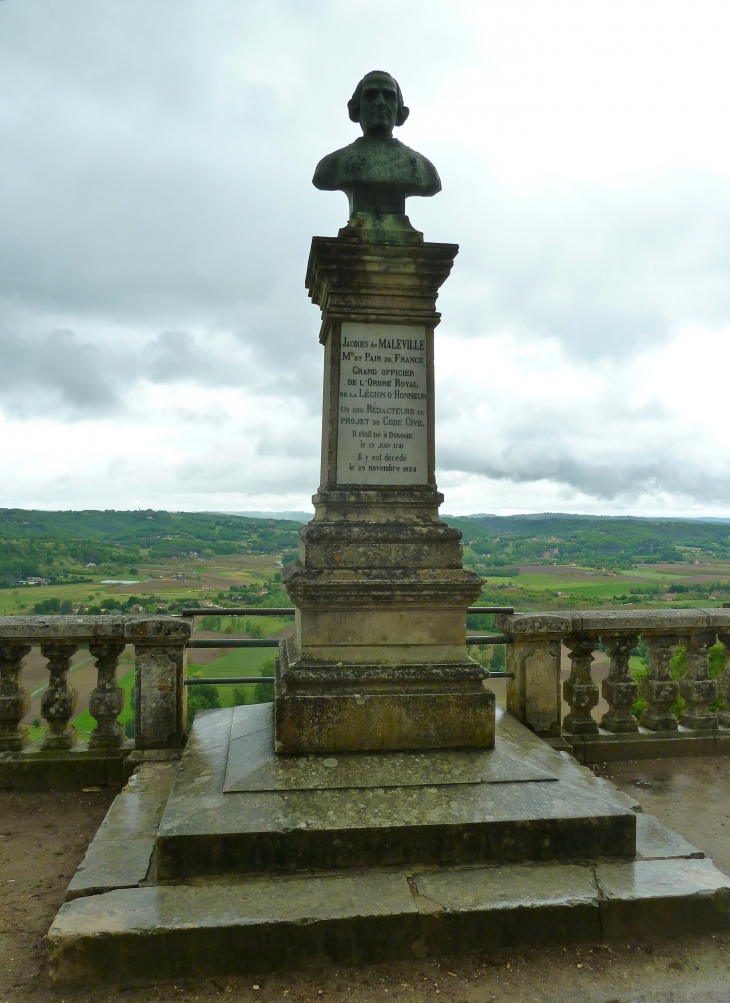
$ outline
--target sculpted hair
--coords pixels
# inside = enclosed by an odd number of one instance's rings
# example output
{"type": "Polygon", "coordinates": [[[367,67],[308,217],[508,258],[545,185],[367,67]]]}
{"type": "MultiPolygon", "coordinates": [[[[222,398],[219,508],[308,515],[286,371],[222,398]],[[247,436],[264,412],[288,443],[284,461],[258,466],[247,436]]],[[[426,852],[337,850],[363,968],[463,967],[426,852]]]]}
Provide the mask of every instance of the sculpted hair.
{"type": "Polygon", "coordinates": [[[374,76],[381,76],[388,77],[395,84],[397,99],[397,109],[395,125],[400,126],[405,122],[409,114],[409,108],[404,105],[402,93],[397,81],[388,73],[384,71],[369,71],[360,81],[347,105],[350,119],[354,122],[359,122],[360,118],[360,102],[363,87],[368,79],[374,76]]]}

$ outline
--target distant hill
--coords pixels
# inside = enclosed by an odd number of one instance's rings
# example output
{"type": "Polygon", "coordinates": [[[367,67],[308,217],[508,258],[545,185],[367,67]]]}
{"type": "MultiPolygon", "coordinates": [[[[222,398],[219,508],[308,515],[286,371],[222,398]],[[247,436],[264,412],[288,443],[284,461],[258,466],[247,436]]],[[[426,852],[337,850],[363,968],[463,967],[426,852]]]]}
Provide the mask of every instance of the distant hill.
{"type": "Polygon", "coordinates": [[[233,512],[222,513],[247,518],[258,518],[293,521],[302,524],[306,524],[313,518],[314,512],[307,513],[303,512],[291,511],[274,512],[266,511],[237,511],[233,512]]]}
{"type": "MultiPolygon", "coordinates": [[[[35,576],[46,578],[56,583],[78,579],[87,564],[104,567],[112,577],[126,577],[136,563],[176,558],[238,554],[293,555],[298,542],[298,529],[311,518],[307,513],[285,513],[252,516],[229,513],[184,513],[155,510],[119,511],[112,510],[56,511],[0,509],[0,585],[35,576]]],[[[730,557],[729,525],[720,521],[653,519],[545,513],[513,516],[478,515],[444,518],[464,532],[464,562],[482,575],[523,564],[572,564],[593,568],[622,569],[636,564],[730,557]]]]}
{"type": "Polygon", "coordinates": [[[297,547],[300,522],[291,520],[257,519],[219,513],[179,513],[151,510],[125,511],[106,510],[66,511],[53,512],[16,509],[0,509],[0,583],[6,584],[35,575],[59,582],[82,573],[86,564],[104,565],[110,569],[143,561],[196,555],[202,557],[231,554],[283,554],[297,547]]]}
{"type": "Polygon", "coordinates": [[[727,523],[707,520],[678,520],[543,513],[511,516],[479,515],[464,517],[445,517],[449,523],[460,528],[464,534],[465,562],[487,574],[489,569],[521,564],[575,564],[590,567],[613,569],[629,568],[636,563],[676,562],[696,558],[730,558],[729,528],[727,523]]]}

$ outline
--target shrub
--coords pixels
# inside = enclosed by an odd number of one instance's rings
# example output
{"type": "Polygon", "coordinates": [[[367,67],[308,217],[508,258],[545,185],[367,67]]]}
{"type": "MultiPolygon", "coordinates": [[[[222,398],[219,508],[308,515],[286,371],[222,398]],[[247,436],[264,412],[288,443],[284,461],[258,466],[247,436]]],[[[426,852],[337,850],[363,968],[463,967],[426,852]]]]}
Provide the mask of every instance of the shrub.
{"type": "Polygon", "coordinates": [[[254,696],[253,703],[262,703],[273,702],[274,698],[274,685],[271,683],[257,683],[254,688],[254,696]]]}
{"type": "Polygon", "coordinates": [[[210,631],[222,631],[222,617],[209,615],[202,618],[201,627],[203,630],[210,631]]]}
{"type": "MultiPolygon", "coordinates": [[[[196,714],[198,710],[219,708],[221,706],[219,693],[217,687],[211,684],[205,684],[201,685],[197,685],[193,688],[193,693],[188,698],[188,729],[191,728],[196,714]]],[[[198,673],[198,678],[202,675],[198,673]]]]}
{"type": "Polygon", "coordinates": [[[492,646],[492,653],[489,666],[490,670],[497,671],[504,671],[506,664],[506,646],[502,644],[492,646]]]}

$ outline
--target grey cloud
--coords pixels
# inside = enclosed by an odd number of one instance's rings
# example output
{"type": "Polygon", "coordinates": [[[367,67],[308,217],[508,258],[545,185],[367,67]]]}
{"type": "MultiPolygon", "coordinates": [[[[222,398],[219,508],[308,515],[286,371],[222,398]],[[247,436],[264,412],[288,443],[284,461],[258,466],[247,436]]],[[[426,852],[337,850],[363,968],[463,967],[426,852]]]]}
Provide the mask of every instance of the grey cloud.
{"type": "Polygon", "coordinates": [[[460,441],[454,433],[437,450],[437,465],[444,471],[457,471],[520,484],[546,480],[606,502],[664,493],[673,496],[700,499],[708,503],[726,504],[730,491],[730,472],[725,463],[704,465],[700,456],[693,456],[692,442],[683,431],[661,421],[658,413],[650,407],[632,416],[619,405],[614,411],[603,402],[598,407],[581,402],[559,417],[542,405],[510,422],[509,413],[501,415],[502,423],[492,433],[486,446],[480,441],[460,441]]]}
{"type": "Polygon", "coordinates": [[[60,411],[70,415],[78,413],[101,415],[115,411],[121,407],[120,387],[113,378],[114,368],[110,363],[108,349],[79,342],[71,330],[54,330],[39,338],[22,339],[0,331],[0,400],[4,399],[11,412],[17,414],[60,411]]]}
{"type": "Polygon", "coordinates": [[[713,178],[699,174],[661,177],[652,186],[640,185],[618,191],[574,189],[536,198],[505,193],[485,174],[477,186],[473,170],[458,180],[474,194],[466,217],[462,203],[450,224],[451,231],[465,235],[452,279],[440,298],[451,329],[476,337],[505,329],[531,338],[537,335],[556,339],[577,358],[625,358],[671,338],[681,325],[726,323],[730,316],[730,189],[713,178]],[[474,219],[482,220],[486,236],[475,239],[474,219]]]}

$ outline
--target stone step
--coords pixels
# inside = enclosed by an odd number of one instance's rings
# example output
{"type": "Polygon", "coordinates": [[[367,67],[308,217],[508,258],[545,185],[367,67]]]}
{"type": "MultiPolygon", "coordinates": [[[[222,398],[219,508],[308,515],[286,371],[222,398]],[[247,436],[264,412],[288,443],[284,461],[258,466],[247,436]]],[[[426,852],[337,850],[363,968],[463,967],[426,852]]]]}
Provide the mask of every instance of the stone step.
{"type": "Polygon", "coordinates": [[[158,879],[175,880],[213,875],[409,865],[450,866],[479,863],[634,857],[637,815],[618,796],[612,797],[601,782],[569,757],[556,752],[508,715],[498,717],[496,749],[274,758],[271,704],[199,712],[159,827],[156,852],[158,879]]]}
{"type": "Polygon", "coordinates": [[[60,908],[47,939],[52,980],[58,985],[218,976],[263,972],[319,963],[360,964],[398,958],[435,956],[557,942],[601,942],[663,934],[710,931],[730,928],[730,881],[706,858],[507,865],[459,868],[382,870],[292,876],[276,875],[211,879],[203,883],[126,888],[74,899],[60,908]]]}

